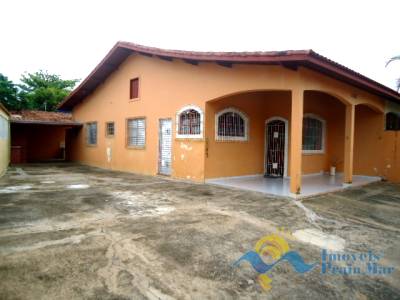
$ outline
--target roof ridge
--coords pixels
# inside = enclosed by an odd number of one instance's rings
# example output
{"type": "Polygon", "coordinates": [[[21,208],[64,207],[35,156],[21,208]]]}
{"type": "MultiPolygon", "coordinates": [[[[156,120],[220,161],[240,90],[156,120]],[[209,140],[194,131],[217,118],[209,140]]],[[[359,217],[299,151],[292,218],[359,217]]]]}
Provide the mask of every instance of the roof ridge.
{"type": "Polygon", "coordinates": [[[267,50],[259,51],[209,51],[191,50],[173,49],[169,49],[152,46],[147,46],[139,44],[126,41],[118,41],[114,47],[118,46],[135,48],[137,50],[162,52],[169,53],[183,54],[204,55],[216,55],[214,54],[223,55],[241,55],[245,54],[258,55],[273,55],[282,54],[286,55],[295,54],[309,54],[312,49],[293,49],[281,50],[265,51],[267,50]]]}

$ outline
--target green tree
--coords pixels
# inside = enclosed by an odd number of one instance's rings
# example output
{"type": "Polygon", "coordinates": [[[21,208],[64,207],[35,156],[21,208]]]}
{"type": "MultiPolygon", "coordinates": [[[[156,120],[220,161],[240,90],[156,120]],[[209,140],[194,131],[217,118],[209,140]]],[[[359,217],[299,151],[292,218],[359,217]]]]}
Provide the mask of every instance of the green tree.
{"type": "MultiPolygon", "coordinates": [[[[400,60],[400,56],[396,56],[392,57],[386,64],[386,68],[391,62],[398,60],[400,60]]],[[[400,78],[398,78],[396,83],[397,87],[397,91],[399,91],[400,87],[400,78]]]]}
{"type": "Polygon", "coordinates": [[[7,77],[0,73],[0,102],[9,110],[20,110],[21,108],[21,101],[18,100],[17,93],[18,91],[16,87],[13,82],[8,79],[7,77]]]}
{"type": "Polygon", "coordinates": [[[67,96],[78,81],[77,79],[69,80],[62,80],[59,75],[50,74],[45,71],[40,70],[39,72],[24,74],[21,79],[22,84],[18,85],[20,89],[19,96],[22,102],[27,104],[22,108],[28,109],[52,111],[56,109],[57,105],[67,96]]]}

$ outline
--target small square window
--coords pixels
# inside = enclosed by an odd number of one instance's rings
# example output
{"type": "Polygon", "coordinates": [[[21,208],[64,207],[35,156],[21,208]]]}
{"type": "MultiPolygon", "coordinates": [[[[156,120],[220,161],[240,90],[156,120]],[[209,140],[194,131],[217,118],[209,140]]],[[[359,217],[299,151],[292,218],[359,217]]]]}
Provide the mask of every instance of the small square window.
{"type": "Polygon", "coordinates": [[[130,80],[130,99],[134,99],[139,98],[139,78],[135,78],[130,80]]]}
{"type": "Polygon", "coordinates": [[[393,131],[400,130],[400,116],[399,116],[392,112],[390,112],[386,114],[386,128],[384,128],[388,131],[393,131]]]}
{"type": "Polygon", "coordinates": [[[114,122],[107,122],[106,125],[106,136],[109,137],[113,137],[115,132],[114,122]]]}

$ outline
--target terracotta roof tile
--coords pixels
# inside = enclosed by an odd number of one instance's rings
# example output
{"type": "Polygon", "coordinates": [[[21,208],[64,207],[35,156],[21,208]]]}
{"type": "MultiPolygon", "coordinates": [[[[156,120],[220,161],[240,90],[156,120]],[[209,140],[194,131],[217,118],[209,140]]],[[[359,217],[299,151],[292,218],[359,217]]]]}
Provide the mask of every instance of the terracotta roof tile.
{"type": "Polygon", "coordinates": [[[10,112],[11,116],[11,123],[36,123],[40,124],[41,123],[46,124],[44,123],[53,124],[72,124],[77,123],[72,119],[72,114],[68,113],[60,112],[34,111],[36,110],[24,110],[22,111],[14,112],[10,112]]]}
{"type": "Polygon", "coordinates": [[[400,94],[393,90],[365,76],[327,58],[311,50],[298,50],[255,52],[204,52],[173,50],[169,50],[144,46],[128,42],[120,41],[113,47],[105,57],[85,79],[69,94],[59,106],[58,109],[70,110],[92,92],[130,55],[135,53],[169,60],[180,59],[190,63],[207,62],[215,62],[221,64],[251,63],[252,64],[282,64],[306,67],[318,71],[334,78],[348,83],[377,95],[396,102],[400,102],[400,94]]]}

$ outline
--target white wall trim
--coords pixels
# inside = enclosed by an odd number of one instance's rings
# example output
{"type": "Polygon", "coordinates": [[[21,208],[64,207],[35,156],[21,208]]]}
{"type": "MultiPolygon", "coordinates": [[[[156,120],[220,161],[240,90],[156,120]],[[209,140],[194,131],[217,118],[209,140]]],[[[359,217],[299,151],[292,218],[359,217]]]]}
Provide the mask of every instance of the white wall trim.
{"type": "Polygon", "coordinates": [[[195,105],[189,105],[182,107],[176,114],[176,138],[191,139],[202,139],[204,130],[203,131],[204,125],[204,115],[203,110],[199,107],[195,105]],[[180,114],[187,110],[193,110],[197,111],[200,115],[200,134],[179,134],[180,118],[180,114]]]}
{"type": "Polygon", "coordinates": [[[274,116],[266,120],[264,126],[264,175],[266,171],[266,170],[267,148],[268,150],[267,130],[267,125],[272,121],[277,121],[275,120],[283,121],[285,124],[285,147],[284,152],[285,150],[284,157],[284,178],[287,178],[288,174],[288,144],[289,138],[288,134],[289,130],[289,123],[287,119],[278,116],[274,116]]]}
{"type": "Polygon", "coordinates": [[[326,139],[326,120],[315,114],[311,113],[307,113],[305,114],[304,114],[303,118],[311,118],[319,120],[322,124],[322,139],[321,143],[322,149],[320,150],[302,150],[302,153],[305,154],[325,154],[325,150],[326,146],[325,147],[326,139]]]}
{"type": "Polygon", "coordinates": [[[218,141],[248,141],[249,137],[249,119],[247,115],[243,112],[233,107],[229,107],[220,111],[215,114],[215,140],[218,141]],[[245,128],[244,127],[245,133],[244,131],[245,136],[243,137],[218,136],[218,120],[221,115],[230,112],[238,114],[242,119],[243,119],[245,128]]]}

